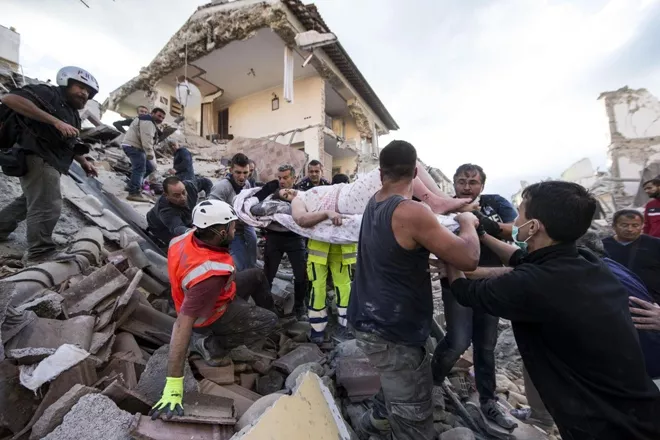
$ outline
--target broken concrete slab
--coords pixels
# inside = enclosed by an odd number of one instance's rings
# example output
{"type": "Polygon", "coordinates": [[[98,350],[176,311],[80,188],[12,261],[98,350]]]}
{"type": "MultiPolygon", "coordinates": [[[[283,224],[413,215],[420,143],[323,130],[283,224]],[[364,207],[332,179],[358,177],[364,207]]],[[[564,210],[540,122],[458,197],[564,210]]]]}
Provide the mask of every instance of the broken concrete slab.
{"type": "Polygon", "coordinates": [[[191,361],[193,365],[203,377],[219,385],[234,384],[234,376],[235,372],[233,363],[222,367],[210,367],[202,358],[198,358],[191,361]]]}
{"type": "Polygon", "coordinates": [[[89,314],[95,306],[121,288],[127,285],[129,281],[112,263],[107,265],[95,271],[82,281],[63,292],[65,312],[68,317],[74,317],[83,314],[89,314]]]}
{"type": "Polygon", "coordinates": [[[174,422],[228,425],[233,426],[236,422],[233,401],[228,398],[195,392],[184,393],[183,403],[184,411],[184,416],[173,416],[170,420],[174,422]]]}
{"type": "Polygon", "coordinates": [[[279,399],[284,397],[284,394],[275,393],[263,397],[256,401],[240,418],[235,426],[235,430],[239,431],[246,427],[251,425],[263,415],[265,411],[272,407],[279,399]]]}
{"type": "Polygon", "coordinates": [[[35,394],[21,386],[19,378],[19,369],[9,361],[1,361],[0,366],[0,401],[0,432],[5,428],[15,433],[21,431],[28,423],[39,404],[39,400],[35,394]]]}
{"type": "Polygon", "coordinates": [[[6,349],[29,348],[57,348],[66,343],[75,345],[85,350],[89,350],[92,339],[95,318],[90,316],[81,316],[66,320],[54,320],[42,318],[38,318],[23,329],[6,344],[6,349]]]}
{"type": "Polygon", "coordinates": [[[195,423],[176,423],[171,421],[155,420],[137,413],[133,420],[130,432],[134,439],[139,440],[177,440],[184,439],[207,440],[229,440],[234,434],[234,428],[228,425],[219,425],[195,423]]]}
{"type": "Polygon", "coordinates": [[[274,393],[280,390],[284,387],[285,378],[284,374],[278,371],[274,370],[270,370],[267,375],[258,377],[256,384],[256,392],[264,396],[274,393]]]}
{"type": "Polygon", "coordinates": [[[36,364],[55,353],[56,349],[52,348],[25,348],[21,349],[7,350],[6,355],[7,359],[12,359],[17,365],[27,365],[36,364]]]}
{"type": "Polygon", "coordinates": [[[149,305],[139,304],[136,309],[130,317],[120,328],[148,342],[159,345],[169,343],[173,326],[176,320],[172,317],[156,310],[149,305]]]}
{"type": "Polygon", "coordinates": [[[64,417],[79,400],[82,397],[89,394],[98,393],[98,389],[85,386],[80,384],[76,384],[54,403],[47,408],[43,414],[34,425],[30,436],[30,440],[37,440],[46,436],[62,423],[64,417]]]}
{"type": "Polygon", "coordinates": [[[16,307],[16,310],[20,312],[27,310],[34,312],[38,317],[52,319],[58,318],[62,312],[62,304],[64,299],[60,294],[46,290],[45,289],[44,294],[26,303],[20,305],[16,307]]]}
{"type": "Polygon", "coordinates": [[[324,367],[317,363],[311,362],[299,366],[294,369],[292,373],[286,378],[285,385],[286,389],[291,390],[295,387],[298,377],[310,371],[316,374],[320,377],[324,374],[325,370],[324,367]]]}
{"type": "Polygon", "coordinates": [[[201,393],[228,398],[233,400],[237,418],[240,418],[252,405],[261,396],[257,396],[257,399],[252,399],[229,389],[229,388],[215,384],[207,379],[203,379],[200,383],[200,389],[201,393]]]}
{"type": "Polygon", "coordinates": [[[273,362],[272,366],[288,374],[290,374],[297,367],[303,364],[313,362],[321,363],[324,358],[323,354],[318,347],[313,344],[309,345],[300,346],[294,350],[273,362]]]}
{"type": "Polygon", "coordinates": [[[37,364],[27,365],[22,365],[19,367],[20,373],[20,381],[23,386],[33,391],[35,391],[45,383],[51,381],[65,371],[81,362],[89,356],[88,352],[70,344],[64,344],[57,349],[55,353],[37,364]]]}
{"type": "Polygon", "coordinates": [[[45,437],[44,440],[131,440],[130,430],[133,419],[132,415],[119,409],[112,400],[105,396],[98,394],[91,394],[82,397],[64,417],[62,424],[45,437]]]}
{"type": "MultiPolygon", "coordinates": [[[[154,352],[149,361],[139,381],[136,391],[146,397],[151,406],[161,398],[167,375],[167,365],[168,361],[169,345],[164,345],[154,352]]],[[[184,372],[184,393],[195,392],[199,392],[199,384],[195,379],[189,364],[185,361],[184,372]]]]}
{"type": "Polygon", "coordinates": [[[334,400],[317,375],[309,372],[300,377],[293,396],[279,395],[279,398],[269,396],[263,397],[275,400],[260,416],[248,421],[248,412],[244,415],[236,426],[240,431],[235,435],[235,440],[255,440],[267,438],[274,440],[287,440],[299,438],[313,438],[317,440],[347,440],[351,438],[349,430],[334,400]]]}
{"type": "Polygon", "coordinates": [[[258,373],[244,373],[240,374],[240,385],[245,388],[250,389],[250,390],[254,388],[256,381],[260,376],[258,373]]]}
{"type": "Polygon", "coordinates": [[[380,388],[380,377],[378,373],[369,362],[368,358],[340,358],[337,363],[337,368],[336,372],[338,385],[344,387],[348,395],[352,402],[358,402],[368,399],[377,393],[380,388]]]}
{"type": "Polygon", "coordinates": [[[148,414],[152,406],[147,402],[146,398],[137,392],[129,389],[119,380],[114,380],[103,390],[102,394],[112,399],[119,408],[133,414],[137,413],[148,414]]]}

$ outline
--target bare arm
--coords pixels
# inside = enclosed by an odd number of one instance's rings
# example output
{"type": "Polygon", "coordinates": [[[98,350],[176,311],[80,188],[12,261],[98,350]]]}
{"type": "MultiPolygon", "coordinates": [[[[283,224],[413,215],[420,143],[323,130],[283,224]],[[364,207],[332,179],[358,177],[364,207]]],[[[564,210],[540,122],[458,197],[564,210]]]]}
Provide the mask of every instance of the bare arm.
{"type": "Polygon", "coordinates": [[[193,329],[193,325],[196,318],[188,316],[180,313],[173,328],[170,344],[170,349],[168,358],[167,377],[183,377],[185,361],[189,344],[193,329]]]}
{"type": "Polygon", "coordinates": [[[308,212],[304,202],[295,198],[292,202],[292,216],[295,222],[300,226],[306,228],[312,227],[325,220],[329,218],[328,211],[308,212]]]}
{"type": "Polygon", "coordinates": [[[40,122],[52,125],[55,125],[61,121],[48,113],[40,109],[39,107],[29,100],[23,97],[11,94],[7,94],[0,99],[1,102],[13,110],[22,115],[40,122]]]}
{"type": "Polygon", "coordinates": [[[410,201],[405,203],[407,209],[396,208],[394,216],[396,221],[398,212],[401,216],[397,223],[398,227],[409,229],[410,234],[414,241],[428,250],[442,260],[462,270],[472,271],[477,268],[480,255],[480,246],[476,228],[478,222],[472,214],[463,214],[456,217],[461,227],[461,233],[457,236],[440,224],[434,214],[428,209],[419,203],[410,201]]]}
{"type": "Polygon", "coordinates": [[[503,264],[508,266],[510,262],[512,255],[520,248],[501,241],[491,236],[486,234],[481,238],[481,242],[496,254],[500,260],[503,264]]]}
{"type": "Polygon", "coordinates": [[[507,273],[514,269],[510,267],[478,267],[477,269],[471,272],[465,272],[465,276],[469,279],[475,279],[494,278],[507,273]]]}

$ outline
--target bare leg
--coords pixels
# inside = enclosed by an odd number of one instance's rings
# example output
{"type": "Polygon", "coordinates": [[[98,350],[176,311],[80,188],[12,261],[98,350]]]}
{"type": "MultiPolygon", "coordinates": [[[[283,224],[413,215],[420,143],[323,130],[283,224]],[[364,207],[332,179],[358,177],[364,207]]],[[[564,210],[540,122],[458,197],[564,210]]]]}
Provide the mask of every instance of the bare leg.
{"type": "Polygon", "coordinates": [[[442,193],[442,197],[430,191],[419,178],[415,178],[413,182],[413,195],[430,206],[433,212],[437,214],[443,214],[456,211],[463,207],[469,203],[469,199],[459,199],[452,198],[442,193]]]}
{"type": "Polygon", "coordinates": [[[443,198],[448,198],[449,196],[442,192],[433,178],[426,169],[423,165],[418,162],[416,167],[417,171],[417,178],[433,193],[443,198]]]}

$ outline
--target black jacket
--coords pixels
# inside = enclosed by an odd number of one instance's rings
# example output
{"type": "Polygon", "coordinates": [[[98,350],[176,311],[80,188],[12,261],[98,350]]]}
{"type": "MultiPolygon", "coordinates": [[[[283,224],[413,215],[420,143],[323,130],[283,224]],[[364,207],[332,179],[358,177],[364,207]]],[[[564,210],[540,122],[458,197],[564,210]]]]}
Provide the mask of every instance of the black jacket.
{"type": "Polygon", "coordinates": [[[148,229],[150,233],[164,244],[167,245],[171,239],[186,232],[190,228],[192,228],[192,211],[197,202],[198,192],[193,182],[184,181],[188,198],[187,205],[183,207],[176,205],[170,203],[164,194],[160,196],[155,205],[147,214],[148,229]]]}
{"type": "Polygon", "coordinates": [[[553,417],[564,440],[660,440],[660,393],[646,373],[644,360],[628,307],[628,294],[603,262],[588,251],[578,250],[574,244],[561,244],[536,251],[523,258],[521,251],[515,253],[510,264],[516,268],[511,272],[496,278],[481,280],[458,279],[450,286],[453,294],[461,305],[482,309],[489,314],[511,320],[516,341],[525,366],[544,403],[553,417]]]}
{"type": "MultiPolygon", "coordinates": [[[[63,174],[67,172],[74,158],[74,138],[64,138],[52,125],[43,123],[23,117],[26,125],[20,132],[19,138],[17,143],[24,149],[43,158],[44,160],[63,174]]],[[[69,105],[66,100],[64,88],[41,84],[27,85],[10,93],[30,100],[43,110],[53,114],[57,118],[77,129],[81,129],[81,120],[78,111],[69,105]],[[44,107],[39,101],[43,102],[48,108],[44,107]],[[38,100],[34,98],[35,94],[38,100]]]]}
{"type": "Polygon", "coordinates": [[[195,181],[194,169],[192,156],[189,150],[185,147],[181,147],[173,154],[173,168],[176,172],[176,177],[183,181],[195,181]]]}

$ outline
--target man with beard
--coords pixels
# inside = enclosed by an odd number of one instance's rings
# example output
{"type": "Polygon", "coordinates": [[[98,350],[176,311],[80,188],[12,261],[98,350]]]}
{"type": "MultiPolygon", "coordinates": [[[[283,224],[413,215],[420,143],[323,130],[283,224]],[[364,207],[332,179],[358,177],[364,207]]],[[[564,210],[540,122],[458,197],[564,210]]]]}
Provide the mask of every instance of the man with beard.
{"type": "MultiPolygon", "coordinates": [[[[473,342],[475,367],[476,384],[482,411],[486,417],[506,429],[512,429],[517,426],[514,420],[505,413],[497,403],[495,373],[495,360],[494,351],[497,340],[497,333],[499,318],[491,315],[482,310],[474,310],[457,303],[445,277],[442,281],[442,293],[447,325],[446,337],[437,344],[432,363],[435,384],[440,385],[463,353],[473,342]]],[[[480,166],[472,164],[464,164],[457,169],[453,179],[457,198],[479,199],[480,210],[476,213],[480,219],[480,223],[489,234],[500,239],[511,239],[511,227],[517,215],[516,211],[508,201],[499,195],[482,194],[486,180],[486,175],[480,166]]],[[[496,254],[488,248],[482,245],[478,269],[474,273],[475,277],[486,268],[502,267],[502,263],[496,254]]]]}
{"type": "MultiPolygon", "coordinates": [[[[250,173],[249,160],[245,154],[238,153],[231,158],[230,175],[216,183],[211,190],[209,197],[210,199],[223,201],[232,206],[237,194],[243,190],[251,188],[248,178],[250,173]]],[[[237,271],[256,267],[257,242],[256,231],[252,226],[244,224],[240,220],[236,222],[236,232],[230,246],[230,251],[236,267],[237,271]]]]}
{"type": "Polygon", "coordinates": [[[644,183],[643,187],[645,192],[652,199],[646,204],[644,217],[645,217],[643,233],[655,237],[660,238],[660,176],[655,178],[644,183]]]}
{"type": "Polygon", "coordinates": [[[88,175],[97,175],[96,169],[81,155],[87,152],[73,141],[78,136],[81,125],[79,113],[99,89],[96,79],[88,72],[78,67],[69,66],[61,69],[57,74],[57,87],[44,84],[28,85],[4,95],[0,100],[13,114],[3,121],[2,130],[17,126],[18,140],[16,144],[7,146],[21,152],[24,156],[26,171],[20,178],[23,194],[0,211],[0,241],[6,241],[21,221],[26,220],[28,249],[26,255],[26,264],[35,264],[56,258],[67,259],[57,252],[52,234],[61,213],[62,199],[60,188],[60,175],[67,172],[74,158],[88,175]]]}

